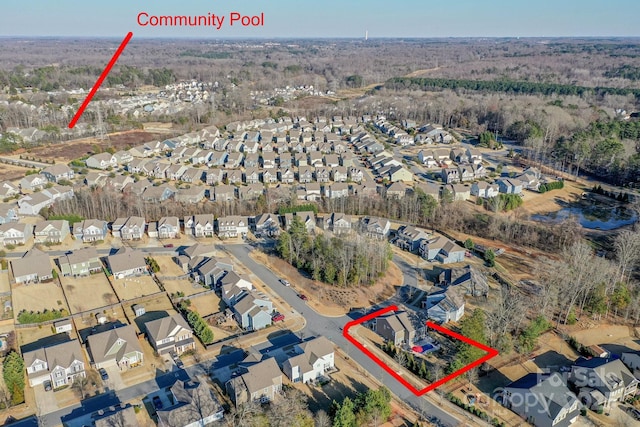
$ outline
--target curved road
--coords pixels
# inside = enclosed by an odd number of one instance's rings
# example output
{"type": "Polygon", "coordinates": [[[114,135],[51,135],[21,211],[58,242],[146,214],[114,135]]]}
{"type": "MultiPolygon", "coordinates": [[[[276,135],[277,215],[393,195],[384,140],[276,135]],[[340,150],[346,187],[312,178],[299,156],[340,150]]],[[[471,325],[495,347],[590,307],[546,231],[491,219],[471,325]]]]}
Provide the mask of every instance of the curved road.
{"type": "Polygon", "coordinates": [[[228,245],[224,248],[233,255],[290,305],[293,309],[303,314],[307,321],[307,325],[303,330],[304,336],[324,336],[342,349],[354,360],[359,364],[372,376],[379,379],[399,398],[404,401],[420,413],[428,414],[439,419],[441,423],[450,426],[460,425],[461,421],[445,409],[423,397],[417,397],[397,381],[368,357],[356,349],[342,334],[342,326],[354,319],[348,316],[334,317],[326,317],[316,312],[297,296],[297,292],[291,287],[285,287],[280,283],[278,278],[265,266],[254,261],[248,254],[254,249],[248,245],[228,245]]]}

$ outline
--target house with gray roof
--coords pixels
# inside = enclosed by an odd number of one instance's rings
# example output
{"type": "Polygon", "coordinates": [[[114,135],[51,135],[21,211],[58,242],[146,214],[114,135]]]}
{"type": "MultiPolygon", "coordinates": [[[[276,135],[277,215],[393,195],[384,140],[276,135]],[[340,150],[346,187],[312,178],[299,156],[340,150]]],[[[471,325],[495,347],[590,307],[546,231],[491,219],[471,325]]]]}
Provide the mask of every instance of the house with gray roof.
{"type": "Polygon", "coordinates": [[[536,427],[567,427],[573,424],[579,416],[582,405],[576,396],[568,388],[565,380],[560,373],[555,372],[550,374],[530,373],[506,386],[502,393],[502,404],[516,413],[529,423],[536,427]]]}
{"type": "Polygon", "coordinates": [[[0,225],[0,240],[5,246],[10,244],[13,245],[21,245],[26,243],[26,242],[32,235],[33,225],[14,222],[8,222],[0,225]]]}
{"type": "Polygon", "coordinates": [[[53,279],[53,269],[48,255],[36,248],[32,248],[30,251],[26,252],[22,258],[18,259],[12,259],[10,262],[12,273],[17,284],[18,283],[36,283],[48,280],[53,279]]]}
{"type": "Polygon", "coordinates": [[[423,306],[427,311],[427,316],[431,319],[439,323],[446,323],[451,321],[456,322],[460,320],[464,314],[465,304],[464,298],[458,288],[443,288],[435,287],[423,302],[423,306]]]}
{"type": "Polygon", "coordinates": [[[400,247],[405,250],[412,252],[420,248],[422,243],[423,242],[429,239],[430,235],[427,231],[416,227],[411,225],[404,225],[398,228],[397,237],[395,241],[396,245],[400,247]]]}
{"type": "Polygon", "coordinates": [[[34,241],[37,243],[60,243],[68,236],[70,231],[68,220],[52,220],[50,221],[41,221],[37,223],[34,228],[34,241]]]}
{"type": "Polygon", "coordinates": [[[58,388],[72,383],[77,376],[86,377],[85,366],[85,359],[78,340],[71,340],[30,351],[24,352],[23,357],[29,383],[31,387],[41,384],[50,379],[53,389],[58,388]]]}
{"type": "Polygon", "coordinates": [[[63,276],[71,276],[75,277],[80,276],[85,276],[102,271],[103,267],[98,254],[96,248],[92,247],[86,247],[74,251],[62,257],[58,258],[58,264],[63,276]]]}
{"type": "Polygon", "coordinates": [[[334,212],[329,216],[324,218],[323,225],[323,229],[332,231],[335,234],[345,234],[350,232],[352,228],[352,217],[343,213],[338,213],[334,212]]]}
{"type": "Polygon", "coordinates": [[[132,216],[127,218],[117,218],[112,225],[112,231],[113,237],[119,238],[122,240],[140,240],[144,235],[145,229],[147,224],[144,218],[136,216],[132,216]]]}
{"type": "Polygon", "coordinates": [[[138,276],[144,274],[148,274],[148,270],[145,258],[144,253],[138,250],[125,247],[121,247],[115,254],[111,255],[106,258],[109,269],[114,277],[117,279],[133,276],[138,276]]]}
{"type": "Polygon", "coordinates": [[[179,219],[176,217],[162,217],[158,222],[158,226],[157,230],[158,234],[158,238],[163,239],[175,238],[179,237],[180,233],[180,228],[179,219]]]}
{"type": "Polygon", "coordinates": [[[610,408],[614,402],[623,402],[626,397],[635,395],[638,389],[639,380],[633,375],[620,359],[594,357],[590,359],[579,358],[572,366],[568,381],[579,391],[578,397],[589,409],[598,410],[604,408],[610,408]]]}
{"type": "Polygon", "coordinates": [[[113,366],[117,366],[121,369],[126,369],[141,365],[144,359],[144,355],[136,334],[135,328],[129,324],[124,326],[116,327],[95,334],[89,335],[86,341],[88,350],[93,364],[96,369],[113,366]]]}
{"type": "Polygon", "coordinates": [[[54,164],[46,168],[41,172],[49,181],[58,183],[61,180],[71,180],[75,177],[74,171],[70,167],[65,164],[54,164]]]}
{"type": "Polygon", "coordinates": [[[466,250],[460,246],[445,237],[440,235],[437,235],[432,238],[423,240],[420,245],[419,251],[421,256],[429,261],[436,260],[444,264],[446,264],[464,261],[466,250]]]}
{"type": "Polygon", "coordinates": [[[271,316],[273,309],[273,305],[266,295],[260,293],[252,289],[239,298],[232,307],[235,319],[242,328],[246,330],[257,330],[262,329],[272,323],[271,316]]]}
{"type": "Polygon", "coordinates": [[[46,176],[42,174],[32,174],[26,176],[20,180],[19,185],[22,190],[27,190],[32,191],[44,188],[49,182],[46,176]]]}
{"type": "Polygon", "coordinates": [[[46,207],[52,206],[55,200],[49,195],[44,192],[38,192],[28,195],[24,196],[18,200],[18,210],[19,214],[26,215],[38,215],[41,210],[46,207]]]}
{"type": "Polygon", "coordinates": [[[197,215],[189,216],[184,218],[184,228],[185,234],[190,235],[196,237],[211,237],[214,235],[215,229],[214,217],[213,214],[201,214],[197,215]]]}
{"type": "Polygon", "coordinates": [[[490,290],[486,276],[474,266],[470,265],[465,265],[467,266],[456,268],[446,269],[441,272],[438,277],[438,285],[442,287],[452,286],[456,286],[464,290],[465,294],[473,296],[486,296],[490,290]]]}
{"type": "Polygon", "coordinates": [[[275,358],[271,357],[260,362],[247,367],[244,373],[229,380],[225,385],[228,394],[236,406],[249,402],[257,401],[265,403],[274,400],[276,394],[282,390],[282,375],[275,358]]]}
{"type": "Polygon", "coordinates": [[[254,220],[254,226],[255,232],[260,234],[264,234],[268,236],[273,236],[278,235],[281,229],[279,217],[277,215],[270,213],[267,213],[256,216],[254,220]]]}
{"type": "Polygon", "coordinates": [[[73,234],[76,239],[86,243],[105,240],[108,232],[107,222],[102,220],[94,219],[87,219],[74,224],[73,229],[73,234]]]}
{"type": "Polygon", "coordinates": [[[388,236],[390,228],[390,221],[385,218],[367,217],[363,217],[361,220],[360,227],[362,232],[369,237],[380,239],[384,239],[388,236]]]}
{"type": "Polygon", "coordinates": [[[205,382],[184,381],[178,380],[171,386],[170,390],[174,404],[171,406],[157,411],[158,421],[158,427],[199,427],[208,425],[216,421],[222,420],[224,415],[224,409],[215,395],[211,387],[205,382]]]}
{"type": "Polygon", "coordinates": [[[221,238],[229,238],[236,237],[240,235],[246,235],[248,232],[248,217],[233,215],[235,216],[231,216],[221,217],[217,219],[217,224],[218,236],[221,238]]]}
{"type": "Polygon", "coordinates": [[[307,383],[315,380],[319,378],[335,368],[334,357],[334,348],[333,343],[323,336],[319,336],[311,339],[294,347],[295,355],[288,358],[282,365],[282,369],[286,376],[293,382],[298,382],[307,383]]]}
{"type": "Polygon", "coordinates": [[[413,343],[416,335],[416,331],[409,318],[407,312],[403,311],[398,312],[392,312],[376,317],[373,322],[373,330],[387,341],[391,341],[394,345],[399,346],[403,344],[410,345],[413,343]]]}
{"type": "Polygon", "coordinates": [[[193,331],[180,313],[150,321],[145,323],[146,334],[148,339],[152,346],[159,355],[174,352],[179,355],[189,350],[195,350],[196,345],[193,336],[193,331]]]}

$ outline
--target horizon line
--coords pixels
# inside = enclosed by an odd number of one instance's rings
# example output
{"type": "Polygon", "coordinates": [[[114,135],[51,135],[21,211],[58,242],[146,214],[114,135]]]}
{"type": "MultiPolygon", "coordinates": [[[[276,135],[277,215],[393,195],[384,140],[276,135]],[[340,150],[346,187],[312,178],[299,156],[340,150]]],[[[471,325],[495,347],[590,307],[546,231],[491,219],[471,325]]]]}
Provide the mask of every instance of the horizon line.
{"type": "MultiPolygon", "coordinates": [[[[590,39],[594,40],[629,39],[640,39],[640,35],[580,35],[522,36],[470,36],[369,36],[366,41],[374,40],[436,40],[467,39],[480,40],[484,39],[501,40],[518,40],[523,39],[527,40],[538,39],[590,39]]],[[[176,35],[172,36],[136,36],[136,40],[253,40],[266,41],[273,40],[358,40],[365,41],[365,37],[361,36],[204,36],[185,36],[176,35]]],[[[82,39],[93,40],[116,39],[121,40],[121,36],[111,35],[98,36],[80,35],[4,35],[0,34],[0,39],[82,39]]]]}

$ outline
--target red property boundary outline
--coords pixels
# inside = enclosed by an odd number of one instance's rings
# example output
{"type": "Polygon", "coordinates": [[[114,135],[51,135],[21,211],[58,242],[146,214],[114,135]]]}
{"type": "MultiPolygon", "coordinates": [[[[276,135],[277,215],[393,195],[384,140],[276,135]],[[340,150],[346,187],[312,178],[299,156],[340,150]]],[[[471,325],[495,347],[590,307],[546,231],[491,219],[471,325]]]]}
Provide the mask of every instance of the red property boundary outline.
{"type": "Polygon", "coordinates": [[[88,105],[103,82],[115,64],[121,54],[133,36],[133,32],[129,32],[125,37],[109,62],[87,96],[77,112],[72,119],[68,126],[70,129],[74,127],[88,105]]]}
{"type": "Polygon", "coordinates": [[[417,389],[389,366],[353,337],[348,332],[351,327],[358,325],[375,318],[390,311],[398,311],[397,305],[391,305],[364,316],[358,319],[346,323],[343,329],[343,336],[377,364],[417,396],[421,396],[447,382],[498,355],[499,351],[443,327],[427,321],[426,326],[451,337],[481,349],[488,354],[422,389],[417,389]]]}

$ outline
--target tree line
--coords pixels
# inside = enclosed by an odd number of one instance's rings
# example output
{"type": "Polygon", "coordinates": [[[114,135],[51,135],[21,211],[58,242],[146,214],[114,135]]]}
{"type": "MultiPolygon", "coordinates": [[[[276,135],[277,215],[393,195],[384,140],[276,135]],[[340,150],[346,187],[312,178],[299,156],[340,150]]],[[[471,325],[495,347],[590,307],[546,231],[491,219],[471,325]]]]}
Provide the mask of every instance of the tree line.
{"type": "Polygon", "coordinates": [[[568,96],[584,96],[594,94],[598,96],[611,95],[633,95],[640,100],[640,89],[628,88],[598,87],[590,87],[556,83],[504,80],[481,80],[438,78],[394,77],[385,82],[384,87],[394,90],[403,90],[407,89],[418,90],[444,89],[457,90],[462,89],[466,90],[488,92],[500,92],[527,95],[540,95],[549,96],[553,95],[568,96]]]}

